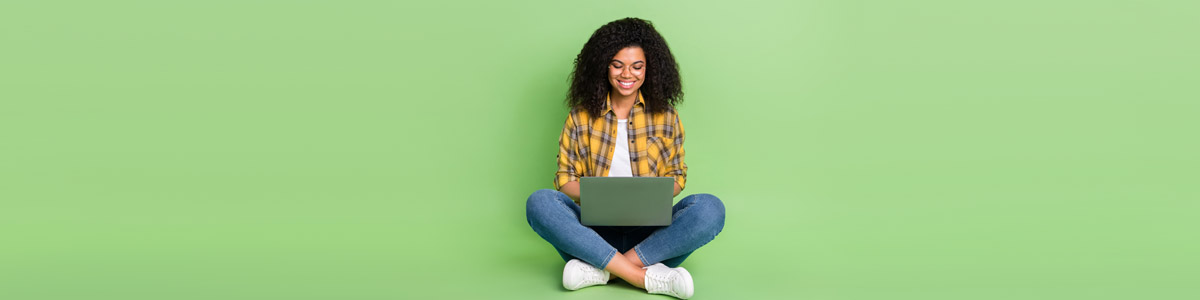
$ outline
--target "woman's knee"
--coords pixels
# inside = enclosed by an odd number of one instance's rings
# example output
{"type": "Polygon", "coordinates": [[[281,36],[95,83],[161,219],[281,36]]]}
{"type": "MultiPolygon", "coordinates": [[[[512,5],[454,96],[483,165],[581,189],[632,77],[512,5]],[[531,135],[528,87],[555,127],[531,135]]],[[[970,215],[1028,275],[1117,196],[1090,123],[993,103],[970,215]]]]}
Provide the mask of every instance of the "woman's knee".
{"type": "Polygon", "coordinates": [[[725,216],[725,207],[722,201],[714,195],[710,194],[695,194],[687,197],[691,202],[688,209],[699,214],[698,217],[714,225],[719,230],[723,227],[725,216]]]}
{"type": "MultiPolygon", "coordinates": [[[[527,200],[526,206],[527,218],[531,219],[540,214],[555,212],[560,209],[559,206],[562,206],[564,200],[561,198],[566,198],[566,195],[556,190],[548,189],[541,189],[531,194],[527,200]]],[[[566,201],[570,201],[568,197],[566,201]]]]}
{"type": "Polygon", "coordinates": [[[689,195],[686,200],[691,201],[690,206],[695,206],[700,207],[713,213],[719,213],[720,215],[724,215],[725,208],[722,201],[715,195],[705,193],[689,195]]]}
{"type": "Polygon", "coordinates": [[[531,212],[545,207],[558,201],[557,196],[558,191],[547,189],[540,189],[530,195],[527,200],[527,212],[531,212]]]}

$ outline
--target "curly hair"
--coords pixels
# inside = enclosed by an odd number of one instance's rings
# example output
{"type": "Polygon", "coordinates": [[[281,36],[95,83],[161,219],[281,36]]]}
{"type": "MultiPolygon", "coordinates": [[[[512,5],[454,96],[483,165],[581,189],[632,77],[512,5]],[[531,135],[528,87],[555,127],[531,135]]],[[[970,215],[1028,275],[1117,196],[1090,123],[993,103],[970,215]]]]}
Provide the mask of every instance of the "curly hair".
{"type": "Polygon", "coordinates": [[[678,66],[664,38],[656,31],[651,22],[636,18],[626,18],[611,22],[601,27],[594,32],[574,61],[574,69],[572,73],[566,101],[569,107],[586,109],[593,115],[599,115],[605,106],[606,98],[612,88],[608,78],[608,66],[615,55],[624,48],[634,46],[641,47],[646,57],[647,73],[640,90],[650,113],[659,113],[671,110],[682,101],[683,94],[678,66]]]}

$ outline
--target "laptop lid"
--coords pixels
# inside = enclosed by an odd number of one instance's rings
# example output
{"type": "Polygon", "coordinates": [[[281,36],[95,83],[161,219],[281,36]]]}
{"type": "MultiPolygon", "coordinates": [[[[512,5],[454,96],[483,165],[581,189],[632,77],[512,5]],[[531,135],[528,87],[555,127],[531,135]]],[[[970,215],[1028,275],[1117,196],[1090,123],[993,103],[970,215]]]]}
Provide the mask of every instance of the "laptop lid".
{"type": "Polygon", "coordinates": [[[580,183],[581,224],[589,226],[670,226],[674,187],[674,179],[670,177],[582,177],[580,183]]]}

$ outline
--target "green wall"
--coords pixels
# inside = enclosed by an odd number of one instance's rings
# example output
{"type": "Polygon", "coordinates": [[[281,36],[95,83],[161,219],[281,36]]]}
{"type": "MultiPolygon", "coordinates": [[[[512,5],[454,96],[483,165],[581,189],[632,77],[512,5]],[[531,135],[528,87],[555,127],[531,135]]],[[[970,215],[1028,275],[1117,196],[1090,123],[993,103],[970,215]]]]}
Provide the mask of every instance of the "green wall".
{"type": "Polygon", "coordinates": [[[653,21],[669,42],[682,68],[687,101],[679,108],[687,133],[688,193],[714,193],[726,201],[726,231],[684,263],[695,277],[698,299],[1195,299],[1200,297],[1200,207],[1199,142],[1200,24],[1196,1],[639,1],[505,3],[496,1],[7,1],[0,4],[0,299],[366,299],[613,298],[642,294],[624,284],[566,293],[559,285],[562,261],[526,224],[522,202],[533,190],[551,187],[557,139],[567,109],[561,105],[572,60],[592,31],[608,21],[632,15],[653,21]]]}

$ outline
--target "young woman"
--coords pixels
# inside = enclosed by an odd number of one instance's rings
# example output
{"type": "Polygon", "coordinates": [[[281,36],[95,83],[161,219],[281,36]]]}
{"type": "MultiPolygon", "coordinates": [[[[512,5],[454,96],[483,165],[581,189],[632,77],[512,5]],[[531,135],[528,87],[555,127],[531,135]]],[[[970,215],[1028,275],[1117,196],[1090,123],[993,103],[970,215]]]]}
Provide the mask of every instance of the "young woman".
{"type": "Polygon", "coordinates": [[[674,106],[682,100],[681,82],[677,64],[665,41],[648,20],[628,18],[608,23],[594,32],[576,59],[567,101],[571,108],[559,140],[558,169],[554,182],[557,190],[545,189],[534,192],[527,200],[527,219],[533,230],[555,247],[567,263],[563,272],[563,286],[570,290],[607,283],[616,276],[651,293],[664,294],[684,299],[691,297],[694,291],[692,277],[684,268],[678,267],[691,253],[714,238],[722,230],[724,222],[724,206],[718,198],[709,194],[696,194],[685,197],[673,207],[671,226],[623,227],[584,226],[580,224],[579,177],[609,176],[671,177],[675,179],[674,194],[678,195],[685,186],[687,166],[684,162],[684,130],[674,106]]]}

